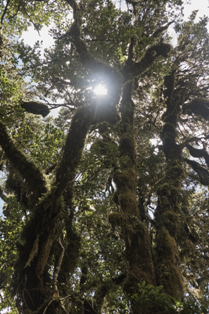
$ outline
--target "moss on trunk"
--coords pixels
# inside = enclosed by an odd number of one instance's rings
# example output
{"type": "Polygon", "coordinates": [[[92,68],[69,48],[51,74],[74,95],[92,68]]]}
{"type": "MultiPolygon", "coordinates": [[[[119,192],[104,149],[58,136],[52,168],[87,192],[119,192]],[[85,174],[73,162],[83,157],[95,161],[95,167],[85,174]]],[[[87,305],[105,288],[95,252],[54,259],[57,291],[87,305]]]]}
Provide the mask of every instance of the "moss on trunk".
{"type": "MultiPolygon", "coordinates": [[[[146,283],[155,284],[154,272],[151,248],[150,238],[146,224],[142,223],[138,206],[136,190],[137,183],[136,170],[136,151],[133,126],[134,105],[131,96],[132,84],[130,83],[124,87],[121,105],[122,119],[121,126],[120,151],[120,170],[116,171],[113,178],[116,184],[117,190],[114,198],[120,206],[121,212],[120,218],[126,249],[126,257],[128,265],[127,274],[124,286],[124,291],[128,294],[132,294],[138,292],[138,284],[145,280],[146,283]]],[[[138,313],[139,309],[135,309],[133,304],[133,309],[138,313]]]]}
{"type": "Polygon", "coordinates": [[[180,206],[181,202],[181,198],[180,193],[182,184],[183,176],[181,149],[176,143],[176,131],[177,117],[179,110],[179,104],[174,101],[175,70],[169,76],[165,77],[165,88],[164,96],[166,99],[166,103],[167,109],[164,115],[164,123],[162,135],[163,144],[163,148],[166,158],[166,174],[158,190],[158,205],[155,213],[156,217],[155,261],[155,270],[157,285],[163,285],[165,292],[174,297],[183,297],[183,282],[179,267],[179,257],[176,240],[177,236],[178,215],[181,210],[180,206]]]}

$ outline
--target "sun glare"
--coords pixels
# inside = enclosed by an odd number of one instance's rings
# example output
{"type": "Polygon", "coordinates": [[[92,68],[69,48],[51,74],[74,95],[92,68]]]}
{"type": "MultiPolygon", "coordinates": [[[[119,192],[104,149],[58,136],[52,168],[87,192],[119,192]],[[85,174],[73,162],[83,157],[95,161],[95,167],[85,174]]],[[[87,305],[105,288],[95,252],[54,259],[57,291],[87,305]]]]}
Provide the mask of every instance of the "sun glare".
{"type": "Polygon", "coordinates": [[[107,90],[105,86],[100,84],[101,85],[97,85],[94,90],[95,94],[100,95],[106,95],[107,94],[107,90]]]}

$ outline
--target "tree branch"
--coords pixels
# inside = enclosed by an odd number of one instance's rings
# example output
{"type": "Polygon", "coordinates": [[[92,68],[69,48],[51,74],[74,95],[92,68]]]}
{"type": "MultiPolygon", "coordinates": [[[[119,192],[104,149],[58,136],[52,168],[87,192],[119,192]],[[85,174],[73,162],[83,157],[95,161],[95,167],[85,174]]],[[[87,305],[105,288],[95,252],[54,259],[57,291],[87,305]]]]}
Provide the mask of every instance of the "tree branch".
{"type": "Polygon", "coordinates": [[[21,104],[21,106],[24,110],[25,109],[26,112],[31,113],[37,115],[43,115],[41,116],[46,117],[50,112],[48,106],[43,103],[35,101],[31,101],[27,102],[26,101],[21,104]]]}
{"type": "Polygon", "coordinates": [[[76,112],[72,120],[70,128],[67,137],[62,158],[57,168],[56,175],[56,187],[55,198],[61,195],[62,192],[65,188],[68,182],[72,181],[74,179],[76,170],[82,156],[83,148],[85,143],[85,139],[88,131],[90,127],[90,125],[99,123],[103,121],[106,121],[114,125],[118,120],[119,116],[115,107],[110,105],[106,99],[106,98],[99,104],[95,101],[92,105],[84,107],[79,108],[76,112]]]}
{"type": "Polygon", "coordinates": [[[46,192],[45,180],[38,167],[33,162],[29,160],[27,156],[22,153],[16,146],[11,137],[10,137],[4,124],[0,121],[0,144],[6,155],[9,160],[13,166],[27,181],[29,186],[30,192],[33,192],[33,194],[36,199],[37,200],[41,195],[42,194],[46,192]]]}
{"type": "Polygon", "coordinates": [[[157,57],[161,56],[166,58],[171,50],[171,46],[168,44],[161,42],[148,48],[143,58],[138,62],[132,62],[131,66],[129,63],[124,66],[123,71],[123,75],[126,79],[126,82],[135,77],[137,77],[143,74],[152,64],[157,57]]]}
{"type": "Polygon", "coordinates": [[[10,0],[8,0],[5,7],[4,11],[2,15],[0,25],[1,23],[0,28],[1,29],[2,28],[3,20],[7,10],[10,0]]]}
{"type": "Polygon", "coordinates": [[[163,32],[168,29],[169,26],[173,23],[174,23],[174,20],[172,20],[172,21],[166,24],[166,25],[159,28],[151,35],[151,37],[156,38],[157,37],[163,32]]]}

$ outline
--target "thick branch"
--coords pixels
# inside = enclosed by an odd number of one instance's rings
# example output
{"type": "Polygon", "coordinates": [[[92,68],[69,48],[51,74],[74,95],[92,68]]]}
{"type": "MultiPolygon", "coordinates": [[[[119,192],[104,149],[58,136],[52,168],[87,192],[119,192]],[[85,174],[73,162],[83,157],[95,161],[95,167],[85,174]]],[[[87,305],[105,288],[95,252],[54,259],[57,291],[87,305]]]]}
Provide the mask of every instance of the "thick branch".
{"type": "Polygon", "coordinates": [[[151,37],[156,38],[157,37],[163,32],[168,29],[169,26],[173,23],[174,23],[174,20],[170,22],[166,24],[166,25],[159,28],[153,33],[151,37]]]}
{"type": "Polygon", "coordinates": [[[34,114],[41,115],[44,117],[48,115],[50,111],[48,107],[48,106],[43,103],[35,101],[31,101],[29,102],[23,102],[21,105],[22,108],[25,109],[26,112],[34,114]]]}
{"type": "Polygon", "coordinates": [[[197,149],[188,144],[187,145],[186,147],[188,148],[191,155],[191,156],[201,158],[202,156],[205,160],[205,163],[206,161],[208,168],[209,166],[209,156],[205,149],[206,148],[201,149],[197,149]]]}
{"type": "Polygon", "coordinates": [[[16,146],[12,139],[9,135],[4,124],[0,121],[0,144],[6,155],[9,160],[15,169],[20,172],[20,173],[27,181],[29,185],[30,189],[30,190],[36,197],[37,198],[41,196],[41,194],[45,193],[46,191],[45,181],[38,167],[23,154],[16,146]]]}
{"type": "Polygon", "coordinates": [[[198,174],[200,182],[200,183],[206,186],[208,186],[209,184],[209,172],[206,168],[202,166],[198,163],[193,160],[190,160],[186,158],[183,159],[193,168],[193,170],[198,174]]]}
{"type": "Polygon", "coordinates": [[[192,113],[198,116],[200,116],[206,120],[209,120],[209,103],[208,99],[202,98],[195,98],[197,99],[193,99],[191,102],[184,104],[183,109],[183,114],[187,114],[191,115],[192,113]]]}
{"type": "Polygon", "coordinates": [[[129,46],[128,54],[128,58],[127,63],[132,63],[134,56],[135,49],[137,42],[137,35],[135,34],[131,36],[131,42],[129,46]]]}
{"type": "Polygon", "coordinates": [[[163,143],[163,151],[166,157],[165,177],[160,184],[157,191],[158,197],[158,205],[155,212],[156,222],[156,226],[155,269],[157,285],[164,285],[164,291],[174,297],[183,297],[183,283],[181,273],[179,267],[179,255],[176,240],[178,232],[178,213],[181,207],[180,198],[181,189],[183,177],[182,160],[182,149],[176,142],[176,135],[177,119],[180,109],[179,99],[176,100],[174,96],[175,88],[175,69],[173,69],[169,75],[165,76],[164,81],[165,90],[163,91],[166,107],[166,111],[163,116],[162,119],[164,123],[161,136],[163,143]],[[162,251],[165,252],[162,258],[162,251]]]}
{"type": "Polygon", "coordinates": [[[173,70],[169,75],[165,76],[164,83],[166,90],[165,88],[164,95],[165,100],[166,98],[167,111],[174,110],[175,106],[174,107],[172,103],[173,97],[174,88],[175,78],[175,70],[173,70]],[[172,105],[172,109],[170,110],[170,108],[172,105]]]}
{"type": "Polygon", "coordinates": [[[106,121],[113,124],[117,122],[119,118],[118,114],[115,108],[107,103],[105,104],[96,104],[96,102],[90,106],[83,107],[77,110],[73,118],[67,137],[62,158],[58,166],[56,174],[56,186],[57,188],[55,194],[56,199],[62,192],[65,188],[68,182],[72,181],[74,179],[76,170],[79,163],[81,159],[86,136],[89,129],[90,125],[106,121]]]}
{"type": "Polygon", "coordinates": [[[146,52],[144,56],[140,61],[135,63],[133,62],[131,66],[128,64],[124,67],[123,72],[124,76],[126,79],[126,81],[130,80],[131,77],[132,79],[141,75],[151,66],[153,62],[157,57],[161,56],[166,58],[171,50],[171,46],[168,44],[161,42],[157,44],[150,47],[146,52]]]}
{"type": "Polygon", "coordinates": [[[54,187],[50,193],[44,196],[36,207],[33,215],[24,230],[23,238],[25,239],[25,244],[23,250],[23,254],[20,254],[18,261],[18,265],[22,267],[16,269],[16,274],[19,279],[17,283],[16,289],[18,289],[19,299],[22,303],[22,294],[25,288],[25,287],[22,283],[26,275],[28,279],[27,282],[27,289],[30,289],[30,293],[28,297],[25,293],[23,298],[27,298],[27,304],[30,309],[34,310],[34,304],[42,305],[43,301],[45,297],[43,293],[36,288],[36,281],[42,283],[44,277],[47,269],[46,265],[51,252],[51,248],[59,233],[59,225],[61,209],[60,198],[69,183],[73,182],[78,165],[81,159],[87,133],[91,124],[95,124],[104,121],[111,123],[117,122],[117,112],[115,108],[107,104],[104,107],[100,104],[93,103],[92,105],[79,108],[76,112],[72,120],[71,126],[68,133],[62,157],[56,169],[54,187]],[[28,255],[33,256],[33,260],[31,260],[31,265],[28,265],[28,255]],[[39,241],[38,246],[34,244],[38,242],[37,238],[39,241]],[[28,267],[25,267],[27,262],[28,267]]]}

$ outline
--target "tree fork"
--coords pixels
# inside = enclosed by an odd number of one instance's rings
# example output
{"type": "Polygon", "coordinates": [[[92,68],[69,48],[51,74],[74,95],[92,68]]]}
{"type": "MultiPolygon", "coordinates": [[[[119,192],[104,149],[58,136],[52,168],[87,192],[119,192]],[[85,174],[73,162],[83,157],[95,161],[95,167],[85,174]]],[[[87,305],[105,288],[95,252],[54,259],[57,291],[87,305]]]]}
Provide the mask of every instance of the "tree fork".
{"type": "MultiPolygon", "coordinates": [[[[73,182],[77,168],[81,159],[87,133],[91,125],[106,121],[113,124],[117,122],[118,118],[117,108],[111,103],[104,107],[100,104],[94,102],[90,105],[78,109],[73,118],[67,137],[62,157],[55,170],[55,181],[50,192],[44,195],[36,206],[32,216],[23,231],[23,235],[24,245],[20,245],[19,256],[16,265],[13,286],[19,302],[23,304],[24,309],[35,311],[43,306],[45,300],[52,298],[50,290],[45,285],[50,282],[47,263],[51,255],[51,249],[54,242],[60,235],[60,223],[62,219],[62,202],[61,198],[65,189],[70,182],[73,182]]],[[[47,309],[47,313],[56,313],[56,304],[53,302],[47,309]]]]}

